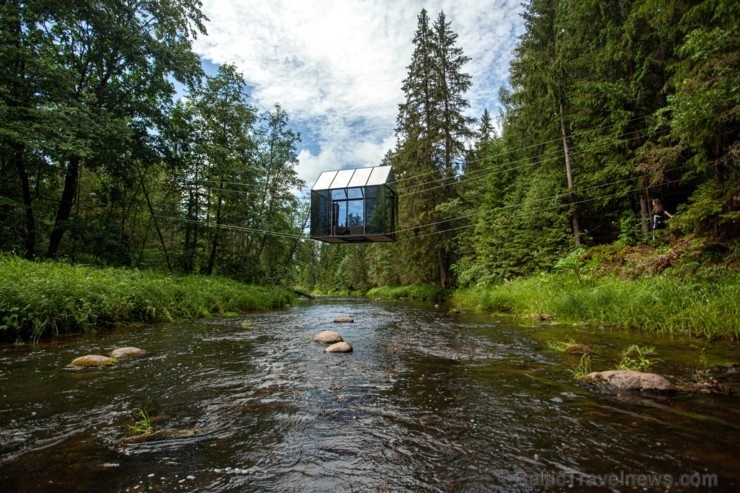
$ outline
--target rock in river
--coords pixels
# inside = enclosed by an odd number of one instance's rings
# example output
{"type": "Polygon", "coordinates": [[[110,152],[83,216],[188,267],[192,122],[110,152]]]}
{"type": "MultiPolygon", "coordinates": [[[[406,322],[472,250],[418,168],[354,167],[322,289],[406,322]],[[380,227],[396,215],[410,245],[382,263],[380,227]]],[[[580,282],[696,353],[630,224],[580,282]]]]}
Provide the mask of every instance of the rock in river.
{"type": "Polygon", "coordinates": [[[70,368],[98,367],[107,366],[111,366],[116,364],[116,360],[113,358],[101,355],[86,355],[74,359],[67,367],[70,368]]]}
{"type": "Polygon", "coordinates": [[[573,344],[569,344],[562,350],[568,354],[590,354],[594,351],[587,345],[578,343],[573,344]]]}
{"type": "Polygon", "coordinates": [[[354,323],[354,319],[351,317],[336,317],[333,322],[336,323],[354,323]]]}
{"type": "Polygon", "coordinates": [[[332,331],[323,331],[314,336],[313,341],[322,343],[327,344],[332,344],[344,341],[339,333],[332,331]]]}
{"type": "Polygon", "coordinates": [[[348,353],[353,351],[353,347],[349,343],[345,342],[339,342],[329,345],[325,350],[325,352],[330,353],[348,353]]]}
{"type": "Polygon", "coordinates": [[[119,348],[116,348],[108,354],[113,358],[119,359],[123,359],[137,357],[145,355],[146,351],[142,349],[134,347],[123,347],[119,348]]]}
{"type": "Polygon", "coordinates": [[[586,380],[598,383],[604,383],[617,390],[631,390],[652,391],[669,392],[674,390],[673,385],[663,376],[652,373],[641,372],[630,370],[609,370],[611,371],[593,372],[586,377],[586,380]]]}

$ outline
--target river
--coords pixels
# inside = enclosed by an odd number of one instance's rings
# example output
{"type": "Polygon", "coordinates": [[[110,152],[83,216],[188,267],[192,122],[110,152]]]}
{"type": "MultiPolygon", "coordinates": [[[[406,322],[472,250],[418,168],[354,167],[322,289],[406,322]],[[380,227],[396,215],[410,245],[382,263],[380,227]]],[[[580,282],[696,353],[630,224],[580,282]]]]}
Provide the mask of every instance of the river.
{"type": "Polygon", "coordinates": [[[546,342],[571,337],[594,348],[593,369],[613,369],[620,350],[633,343],[652,344],[660,360],[654,369],[675,379],[690,380],[700,361],[733,390],[740,390],[732,365],[737,363],[735,344],[660,337],[595,328],[551,326],[517,326],[487,316],[456,314],[432,306],[353,299],[331,298],[297,304],[286,309],[227,318],[126,328],[26,345],[0,345],[0,491],[102,491],[111,492],[168,491],[259,492],[322,491],[738,491],[740,487],[740,401],[737,396],[669,395],[612,392],[577,381],[567,372],[579,358],[549,349],[546,342]],[[123,360],[115,367],[76,371],[63,368],[77,355],[102,354],[121,346],[136,346],[149,351],[144,358],[123,360]],[[352,354],[328,354],[310,338],[321,330],[336,330],[355,347],[352,354]],[[138,420],[137,409],[147,410],[156,434],[137,439],[128,428],[138,420]],[[353,316],[355,324],[332,324],[337,316],[353,316]]]}

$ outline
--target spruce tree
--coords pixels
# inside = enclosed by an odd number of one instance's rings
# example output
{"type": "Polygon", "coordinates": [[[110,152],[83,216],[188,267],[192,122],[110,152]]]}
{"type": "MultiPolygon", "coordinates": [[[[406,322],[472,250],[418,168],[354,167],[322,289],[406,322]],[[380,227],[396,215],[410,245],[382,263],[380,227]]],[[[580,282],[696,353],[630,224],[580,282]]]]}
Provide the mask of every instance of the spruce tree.
{"type": "Polygon", "coordinates": [[[405,102],[400,105],[396,131],[399,143],[394,161],[400,193],[400,229],[412,232],[402,235],[404,256],[411,275],[405,282],[438,282],[445,286],[450,285],[449,269],[454,248],[454,235],[448,231],[453,227],[447,218],[455,216],[456,193],[455,186],[465,152],[465,142],[470,134],[469,125],[470,121],[463,113],[470,106],[464,95],[471,85],[471,77],[461,70],[469,59],[456,44],[457,37],[442,11],[431,27],[427,11],[423,9],[419,14],[417,28],[413,41],[415,47],[408,73],[402,87],[405,94],[405,102]]]}

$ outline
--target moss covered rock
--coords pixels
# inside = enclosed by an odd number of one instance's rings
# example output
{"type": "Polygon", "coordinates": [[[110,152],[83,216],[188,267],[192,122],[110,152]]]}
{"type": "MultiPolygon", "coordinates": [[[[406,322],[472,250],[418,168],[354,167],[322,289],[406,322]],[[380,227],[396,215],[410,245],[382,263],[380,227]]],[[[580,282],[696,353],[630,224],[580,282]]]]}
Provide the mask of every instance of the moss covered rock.
{"type": "Polygon", "coordinates": [[[586,380],[592,382],[605,384],[612,388],[619,390],[634,390],[641,391],[670,392],[675,390],[672,384],[663,376],[652,373],[642,372],[630,370],[609,370],[611,371],[593,372],[587,375],[586,380]]]}

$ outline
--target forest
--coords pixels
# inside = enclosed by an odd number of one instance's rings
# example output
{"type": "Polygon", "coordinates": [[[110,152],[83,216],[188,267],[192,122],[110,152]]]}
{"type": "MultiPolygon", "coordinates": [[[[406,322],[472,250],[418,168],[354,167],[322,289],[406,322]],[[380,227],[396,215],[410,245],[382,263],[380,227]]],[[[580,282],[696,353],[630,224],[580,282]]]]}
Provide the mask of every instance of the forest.
{"type": "Polygon", "coordinates": [[[399,196],[399,223],[394,244],[333,245],[310,241],[305,233],[309,207],[296,171],[300,135],[291,130],[289,116],[276,100],[271,111],[260,112],[249,98],[246,81],[235,65],[222,65],[214,76],[205,75],[191,42],[207,33],[208,23],[197,0],[6,1],[0,6],[0,251],[30,260],[53,260],[98,267],[125,267],[181,275],[220,276],[255,285],[297,287],[315,293],[363,293],[382,286],[434,285],[440,288],[481,288],[553,270],[600,248],[614,258],[644,247],[669,249],[684,245],[683,272],[737,272],[740,213],[740,3],[729,0],[529,0],[524,11],[525,30],[514,53],[508,86],[499,91],[500,113],[471,117],[466,93],[474,82],[466,70],[467,58],[446,13],[419,12],[406,78],[398,83],[405,95],[396,115],[396,144],[379,164],[393,164],[399,196]],[[664,230],[651,231],[651,200],[659,199],[673,216],[664,230]]]}

